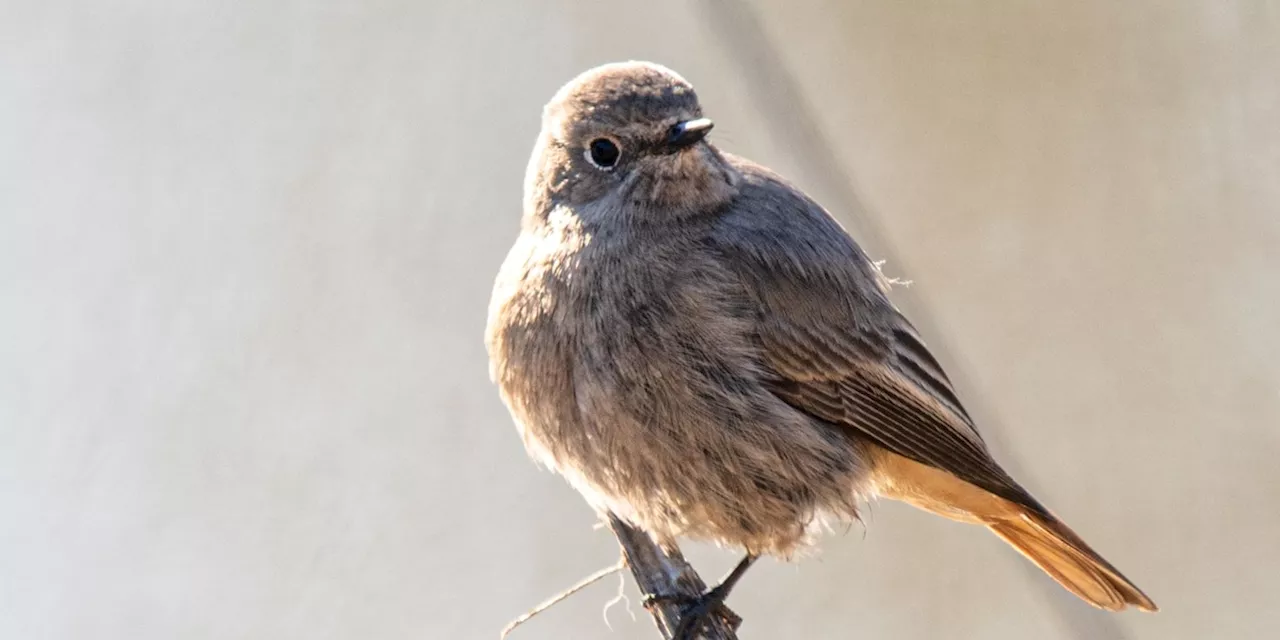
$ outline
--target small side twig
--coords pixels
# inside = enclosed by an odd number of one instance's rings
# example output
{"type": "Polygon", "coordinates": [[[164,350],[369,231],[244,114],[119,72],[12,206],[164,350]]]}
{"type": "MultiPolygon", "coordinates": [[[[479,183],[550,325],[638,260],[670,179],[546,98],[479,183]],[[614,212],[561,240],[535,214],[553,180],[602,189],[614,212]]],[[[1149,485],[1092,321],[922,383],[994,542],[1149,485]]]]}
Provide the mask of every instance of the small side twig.
{"type": "MultiPolygon", "coordinates": [[[[646,533],[632,527],[611,513],[607,515],[610,525],[622,548],[624,558],[645,598],[665,595],[668,599],[653,600],[647,607],[665,640],[669,640],[682,622],[684,608],[669,597],[696,599],[707,589],[705,583],[687,562],[678,548],[665,548],[659,545],[646,533]]],[[[704,640],[737,640],[736,631],[742,619],[726,607],[721,606],[698,637],[704,640]]]]}
{"type": "Polygon", "coordinates": [[[626,565],[625,559],[620,559],[617,563],[593,573],[566,590],[550,598],[514,620],[503,629],[500,636],[500,640],[505,640],[508,634],[521,625],[542,612],[590,585],[614,573],[621,571],[626,565]]]}

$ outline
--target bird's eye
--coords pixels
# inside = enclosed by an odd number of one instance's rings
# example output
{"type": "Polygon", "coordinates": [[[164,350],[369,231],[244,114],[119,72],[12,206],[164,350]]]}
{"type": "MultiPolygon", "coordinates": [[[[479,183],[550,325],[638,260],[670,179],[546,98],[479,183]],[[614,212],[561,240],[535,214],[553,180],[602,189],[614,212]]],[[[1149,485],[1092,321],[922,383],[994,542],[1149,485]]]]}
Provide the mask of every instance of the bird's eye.
{"type": "Polygon", "coordinates": [[[601,169],[606,171],[611,169],[617,164],[621,153],[619,148],[613,141],[606,138],[598,138],[591,141],[588,147],[586,155],[589,162],[601,169]]]}

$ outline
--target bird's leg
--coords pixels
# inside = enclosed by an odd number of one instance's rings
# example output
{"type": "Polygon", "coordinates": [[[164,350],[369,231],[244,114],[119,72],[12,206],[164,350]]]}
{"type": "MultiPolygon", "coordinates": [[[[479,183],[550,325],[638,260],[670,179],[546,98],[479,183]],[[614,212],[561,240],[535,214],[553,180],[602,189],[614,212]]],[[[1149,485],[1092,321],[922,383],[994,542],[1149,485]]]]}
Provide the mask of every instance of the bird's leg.
{"type": "Polygon", "coordinates": [[[672,636],[672,640],[693,640],[703,624],[723,603],[736,584],[759,557],[749,553],[723,578],[719,584],[695,598],[660,594],[651,594],[645,598],[644,606],[647,608],[657,601],[676,601],[688,605],[681,617],[681,622],[672,636]]]}

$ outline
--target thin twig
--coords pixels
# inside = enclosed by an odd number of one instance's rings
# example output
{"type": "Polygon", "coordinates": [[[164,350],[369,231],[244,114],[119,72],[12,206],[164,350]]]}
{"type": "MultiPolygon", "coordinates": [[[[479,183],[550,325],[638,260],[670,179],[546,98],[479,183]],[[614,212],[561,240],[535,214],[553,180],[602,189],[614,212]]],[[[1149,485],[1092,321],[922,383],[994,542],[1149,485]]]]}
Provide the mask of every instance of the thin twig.
{"type": "Polygon", "coordinates": [[[625,557],[613,565],[604,568],[588,576],[568,589],[550,598],[514,620],[503,629],[500,636],[500,640],[505,640],[508,634],[516,628],[542,612],[590,585],[614,573],[621,571],[626,565],[625,557]]]}
{"type": "MultiPolygon", "coordinates": [[[[701,596],[706,589],[705,583],[687,562],[678,548],[660,546],[646,533],[632,527],[612,514],[608,514],[609,524],[622,547],[624,558],[647,602],[646,606],[665,640],[670,640],[683,619],[684,609],[676,600],[683,599],[692,600],[701,596]]],[[[697,636],[704,640],[737,640],[736,631],[742,619],[722,604],[697,636]]]]}

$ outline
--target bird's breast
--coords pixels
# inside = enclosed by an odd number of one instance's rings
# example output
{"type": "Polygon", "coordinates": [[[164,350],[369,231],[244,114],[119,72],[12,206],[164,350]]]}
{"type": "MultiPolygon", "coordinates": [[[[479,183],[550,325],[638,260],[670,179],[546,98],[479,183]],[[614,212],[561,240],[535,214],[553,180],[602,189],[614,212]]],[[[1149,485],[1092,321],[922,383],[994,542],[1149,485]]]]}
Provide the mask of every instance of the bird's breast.
{"type": "Polygon", "coordinates": [[[736,282],[693,242],[669,238],[631,238],[618,234],[569,234],[562,230],[520,239],[503,268],[491,308],[489,342],[494,377],[527,430],[540,429],[551,439],[570,435],[550,422],[578,425],[584,439],[609,437],[592,431],[604,424],[656,425],[678,423],[692,412],[705,413],[699,404],[724,401],[706,398],[707,379],[721,386],[752,372],[757,358],[748,334],[747,310],[737,304],[736,282]]]}
{"type": "Polygon", "coordinates": [[[793,547],[818,509],[844,509],[859,478],[858,455],[843,438],[797,413],[764,389],[762,358],[753,333],[756,312],[741,284],[712,254],[695,242],[642,239],[632,242],[598,243],[599,237],[584,242],[518,245],[500,280],[491,317],[490,350],[496,378],[532,457],[565,476],[597,508],[611,510],[662,536],[686,534],[754,549],[784,551],[793,547]]]}

